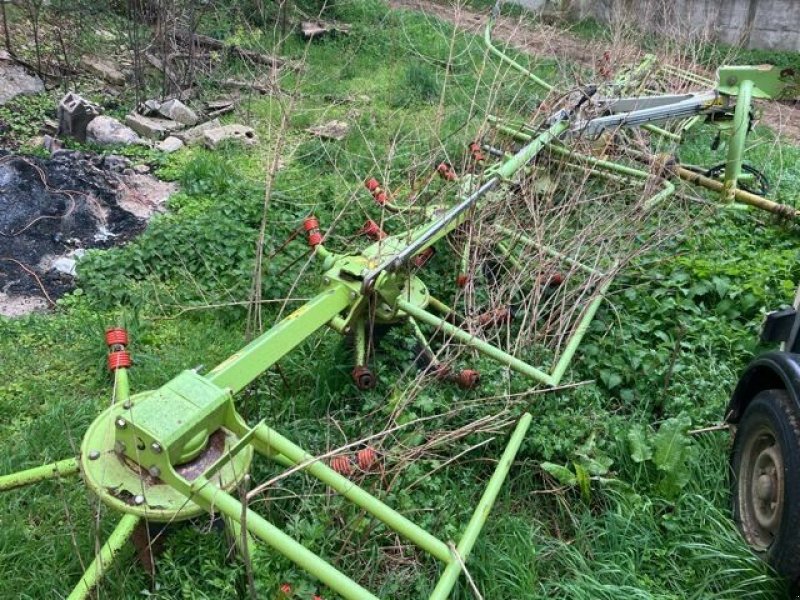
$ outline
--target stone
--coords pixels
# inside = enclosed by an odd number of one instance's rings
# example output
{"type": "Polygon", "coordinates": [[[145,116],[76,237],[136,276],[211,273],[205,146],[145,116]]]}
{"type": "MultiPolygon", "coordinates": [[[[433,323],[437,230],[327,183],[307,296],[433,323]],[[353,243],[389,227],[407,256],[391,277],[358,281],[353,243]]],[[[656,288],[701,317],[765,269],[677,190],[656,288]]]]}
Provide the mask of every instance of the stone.
{"type": "Polygon", "coordinates": [[[323,124],[312,127],[307,130],[313,134],[324,139],[341,140],[349,133],[350,126],[347,122],[339,120],[333,120],[323,124]]]}
{"type": "Polygon", "coordinates": [[[130,160],[122,155],[111,154],[103,157],[100,166],[106,169],[121,173],[130,166],[130,160]]]}
{"type": "Polygon", "coordinates": [[[173,136],[169,136],[155,146],[158,150],[166,153],[170,153],[174,152],[178,150],[184,146],[184,142],[177,137],[173,136]]]}
{"type": "Polygon", "coordinates": [[[202,142],[203,140],[204,133],[209,130],[219,128],[222,126],[220,121],[217,118],[198,125],[192,128],[177,132],[173,135],[182,141],[187,145],[190,145],[202,142]]]}
{"type": "Polygon", "coordinates": [[[44,83],[38,76],[29,74],[22,66],[13,62],[2,60],[0,63],[0,106],[14,98],[21,95],[28,95],[40,93],[45,91],[44,83]]]}
{"type": "Polygon", "coordinates": [[[58,127],[57,134],[60,137],[68,136],[76,139],[81,142],[86,142],[87,136],[87,128],[90,122],[100,114],[100,108],[94,103],[73,92],[69,92],[62,98],[57,108],[58,127]]]}
{"type": "Polygon", "coordinates": [[[132,129],[124,125],[118,120],[112,117],[104,116],[96,116],[89,124],[87,128],[87,140],[101,145],[124,144],[143,144],[144,142],[132,129]]]}
{"type": "Polygon", "coordinates": [[[203,137],[205,146],[210,149],[215,149],[222,143],[228,141],[234,141],[246,145],[253,145],[257,143],[257,137],[255,132],[252,128],[239,124],[233,124],[211,129],[204,132],[203,137]]]}
{"type": "Polygon", "coordinates": [[[144,164],[138,164],[140,165],[136,165],[133,169],[135,173],[141,174],[145,174],[149,173],[151,169],[148,165],[144,164]]]}
{"type": "Polygon", "coordinates": [[[196,113],[179,100],[172,99],[160,104],[158,111],[163,117],[174,120],[187,126],[192,126],[196,125],[199,119],[196,113]]]}
{"type": "Polygon", "coordinates": [[[74,277],[76,273],[76,268],[77,260],[63,256],[57,258],[52,262],[51,267],[54,270],[60,273],[74,277]]]}
{"type": "Polygon", "coordinates": [[[126,76],[109,60],[97,57],[83,57],[82,62],[83,66],[89,71],[110,84],[122,86],[126,83],[126,76]]]}
{"type": "Polygon", "coordinates": [[[153,118],[132,113],[126,116],[125,124],[141,136],[155,140],[160,140],[168,136],[173,132],[183,128],[182,124],[174,120],[153,118]]]}

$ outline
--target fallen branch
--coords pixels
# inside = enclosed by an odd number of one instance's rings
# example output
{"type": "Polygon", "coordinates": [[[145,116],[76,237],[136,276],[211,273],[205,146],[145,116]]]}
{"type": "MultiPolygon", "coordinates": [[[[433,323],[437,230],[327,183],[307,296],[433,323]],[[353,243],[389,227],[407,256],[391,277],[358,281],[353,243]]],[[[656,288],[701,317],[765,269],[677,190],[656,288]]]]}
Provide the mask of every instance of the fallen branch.
{"type": "MultiPolygon", "coordinates": [[[[261,64],[269,65],[274,68],[278,68],[288,64],[285,60],[271,55],[243,48],[239,46],[231,44],[226,44],[220,40],[209,36],[178,29],[175,33],[176,38],[186,43],[214,50],[222,50],[229,53],[236,54],[242,58],[261,64]]],[[[293,66],[290,68],[297,68],[293,66]]]]}

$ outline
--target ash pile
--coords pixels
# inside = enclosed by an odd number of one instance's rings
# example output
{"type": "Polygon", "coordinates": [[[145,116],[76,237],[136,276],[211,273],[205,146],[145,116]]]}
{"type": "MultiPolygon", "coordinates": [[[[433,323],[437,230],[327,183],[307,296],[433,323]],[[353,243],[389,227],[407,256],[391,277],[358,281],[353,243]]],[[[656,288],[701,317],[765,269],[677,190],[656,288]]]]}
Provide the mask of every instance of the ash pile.
{"type": "Polygon", "coordinates": [[[86,250],[123,244],[143,230],[150,215],[155,212],[174,189],[174,184],[161,182],[147,175],[133,171],[124,156],[98,156],[77,151],[58,151],[49,159],[17,155],[0,150],[0,315],[15,316],[53,305],[56,300],[74,287],[77,265],[86,250]]]}

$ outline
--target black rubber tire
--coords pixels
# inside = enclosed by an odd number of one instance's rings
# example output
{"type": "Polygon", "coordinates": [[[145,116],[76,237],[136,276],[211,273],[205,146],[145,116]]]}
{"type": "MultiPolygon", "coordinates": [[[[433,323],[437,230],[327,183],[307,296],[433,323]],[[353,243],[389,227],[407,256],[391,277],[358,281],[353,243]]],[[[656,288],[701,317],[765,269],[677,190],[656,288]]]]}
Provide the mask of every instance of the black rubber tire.
{"type": "Polygon", "coordinates": [[[731,455],[733,516],[741,532],[754,551],[761,556],[779,573],[792,581],[800,579],[800,413],[784,389],[772,389],[763,391],[756,395],[746,408],[736,431],[731,455]],[[754,514],[759,511],[751,503],[755,489],[753,470],[761,463],[751,455],[758,447],[762,447],[761,457],[772,452],[781,459],[782,468],[775,470],[782,475],[782,484],[775,486],[770,481],[769,490],[775,489],[774,497],[781,504],[774,512],[779,523],[765,530],[754,514]],[[768,446],[771,450],[765,453],[763,448],[768,446]]]}

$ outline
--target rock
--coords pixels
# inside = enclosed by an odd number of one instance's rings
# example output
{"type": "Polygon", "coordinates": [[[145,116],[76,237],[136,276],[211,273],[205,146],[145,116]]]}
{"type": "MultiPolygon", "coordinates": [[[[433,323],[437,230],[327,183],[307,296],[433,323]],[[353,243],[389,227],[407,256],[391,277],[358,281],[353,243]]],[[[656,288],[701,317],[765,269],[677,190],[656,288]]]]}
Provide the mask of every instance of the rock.
{"type": "Polygon", "coordinates": [[[222,123],[217,119],[213,119],[213,120],[203,123],[192,128],[177,132],[173,135],[182,141],[187,145],[191,145],[202,141],[205,132],[212,129],[220,128],[222,123]]]}
{"type": "Polygon", "coordinates": [[[196,125],[199,119],[196,113],[179,100],[175,99],[171,99],[163,103],[159,106],[158,111],[162,116],[173,120],[188,126],[192,126],[196,125]]]}
{"type": "Polygon", "coordinates": [[[100,114],[100,108],[94,103],[73,92],[69,92],[62,98],[57,108],[58,125],[57,136],[62,137],[67,136],[72,137],[83,143],[87,138],[87,130],[88,124],[100,114]]]}
{"type": "Polygon", "coordinates": [[[324,139],[341,140],[346,136],[349,131],[350,126],[347,122],[338,120],[333,120],[323,124],[312,127],[307,130],[313,134],[324,139]]]}
{"type": "Polygon", "coordinates": [[[130,166],[130,160],[122,155],[110,154],[102,158],[101,166],[106,169],[121,173],[130,166]]]}
{"type": "Polygon", "coordinates": [[[149,173],[151,169],[148,165],[144,164],[138,164],[140,165],[136,165],[133,169],[135,173],[141,174],[145,174],[149,173]]]}
{"type": "Polygon", "coordinates": [[[178,150],[184,146],[184,142],[177,137],[173,136],[169,136],[158,144],[156,146],[157,149],[161,151],[166,153],[170,153],[174,152],[178,150]]]}
{"type": "Polygon", "coordinates": [[[53,153],[63,148],[62,143],[56,138],[50,135],[43,135],[42,138],[42,145],[48,152],[53,153]]]}
{"type": "Polygon", "coordinates": [[[105,81],[114,85],[124,85],[126,82],[126,76],[110,61],[106,59],[95,57],[84,57],[81,62],[85,68],[105,81]]]}
{"type": "Polygon", "coordinates": [[[40,78],[34,75],[29,74],[21,65],[8,61],[0,61],[0,106],[14,98],[21,95],[27,95],[40,93],[45,91],[44,84],[40,78]]]}
{"type": "Polygon", "coordinates": [[[126,116],[125,123],[141,136],[155,140],[160,140],[168,136],[173,132],[180,129],[184,126],[177,121],[165,119],[151,118],[133,113],[126,116]]]}
{"type": "Polygon", "coordinates": [[[51,267],[54,270],[60,273],[74,277],[76,273],[76,266],[77,262],[74,258],[70,258],[62,256],[57,258],[52,262],[51,267]]]}
{"type": "Polygon", "coordinates": [[[89,124],[87,128],[87,139],[92,142],[102,145],[121,144],[141,144],[145,142],[130,128],[124,125],[116,119],[108,116],[97,116],[89,124]]]}
{"type": "Polygon", "coordinates": [[[211,149],[215,149],[222,143],[229,140],[248,145],[253,145],[258,142],[255,131],[251,128],[240,124],[232,124],[207,130],[203,133],[204,144],[211,149]]]}
{"type": "Polygon", "coordinates": [[[350,25],[332,23],[319,20],[301,21],[301,30],[302,34],[305,39],[311,39],[330,33],[342,33],[347,34],[350,30],[350,25]]]}
{"type": "Polygon", "coordinates": [[[149,99],[141,103],[137,108],[137,112],[143,115],[148,116],[156,116],[159,114],[159,110],[161,103],[157,100],[153,99],[149,99]]]}

